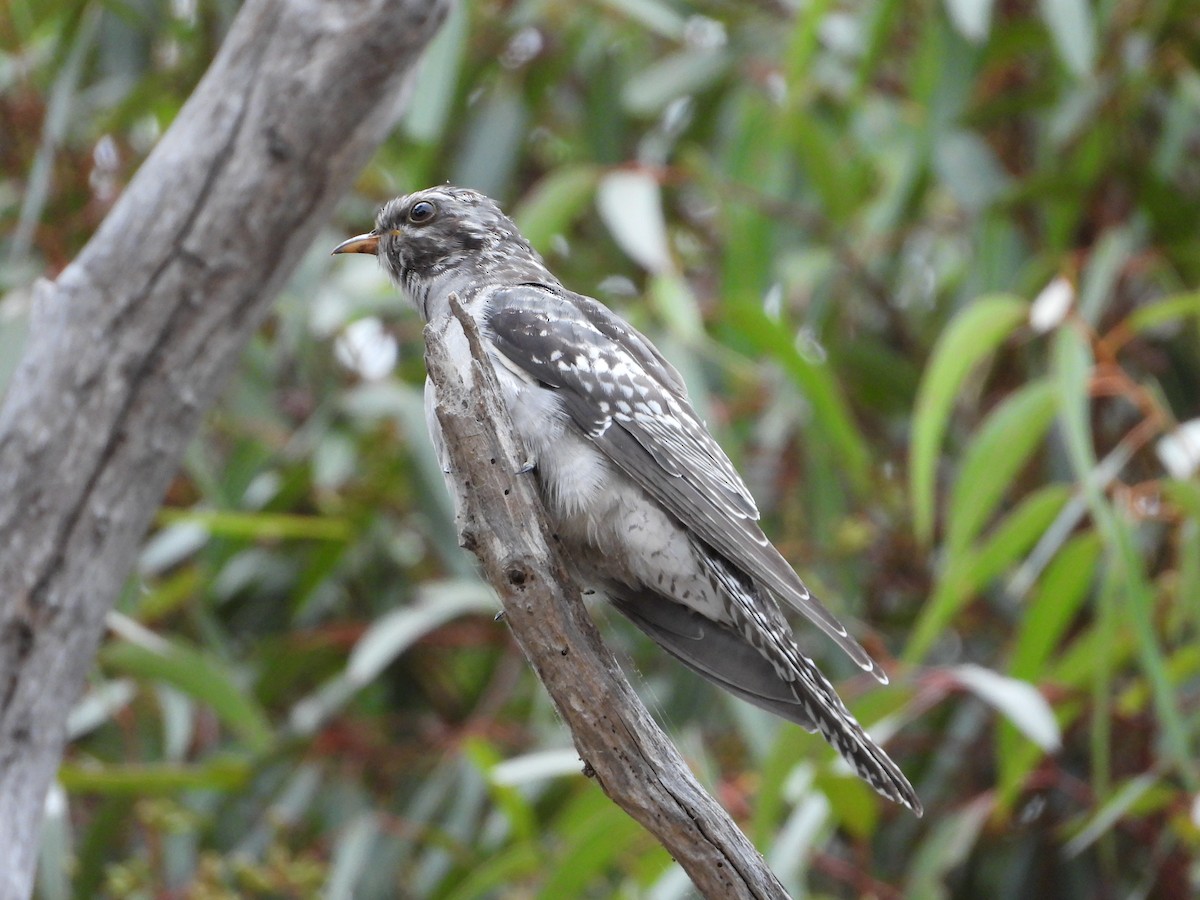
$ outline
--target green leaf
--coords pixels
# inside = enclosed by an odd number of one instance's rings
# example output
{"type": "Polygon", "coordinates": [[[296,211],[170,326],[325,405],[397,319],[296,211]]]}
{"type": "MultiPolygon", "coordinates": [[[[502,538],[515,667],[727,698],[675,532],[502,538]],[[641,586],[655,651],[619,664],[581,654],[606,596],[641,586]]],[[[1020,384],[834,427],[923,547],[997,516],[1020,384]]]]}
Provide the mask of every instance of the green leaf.
{"type": "Polygon", "coordinates": [[[850,162],[852,158],[839,143],[837,135],[819,118],[800,115],[792,119],[790,133],[793,150],[804,174],[819,195],[822,208],[833,222],[845,222],[855,205],[857,191],[850,162]]]}
{"type": "Polygon", "coordinates": [[[658,115],[667,104],[679,97],[696,93],[712,85],[722,77],[730,61],[729,55],[721,50],[702,49],[682,51],[665,57],[627,79],[622,92],[622,101],[626,110],[633,115],[646,118],[658,115]]]}
{"type": "Polygon", "coordinates": [[[1062,746],[1061,733],[1050,706],[1043,695],[1027,681],[1010,677],[975,664],[965,664],[947,670],[962,687],[970,691],[1000,712],[1032,741],[1046,752],[1054,752],[1062,746]]]}
{"type": "Polygon", "coordinates": [[[156,576],[176,566],[196,553],[209,541],[210,533],[204,525],[196,520],[176,520],[161,529],[146,541],[139,556],[138,563],[138,571],[145,576],[156,576]]]}
{"type": "Polygon", "coordinates": [[[852,774],[842,774],[840,767],[828,766],[818,770],[814,779],[814,786],[828,799],[831,813],[838,825],[854,838],[868,841],[878,830],[882,812],[888,804],[879,802],[879,798],[862,779],[852,774]]]}
{"type": "Polygon", "coordinates": [[[137,692],[137,688],[134,682],[128,679],[93,682],[86,693],[72,708],[67,718],[66,724],[68,739],[75,740],[111,720],[132,701],[137,692]]]}
{"type": "Polygon", "coordinates": [[[1192,791],[1200,787],[1200,774],[1190,750],[1189,731],[1180,712],[1154,626],[1155,591],[1148,581],[1131,523],[1117,515],[1102,488],[1090,430],[1089,378],[1092,368],[1091,354],[1083,336],[1069,328],[1056,333],[1053,359],[1055,380],[1058,387],[1063,420],[1062,430],[1069,458],[1079,480],[1111,564],[1123,583],[1125,595],[1121,607],[1131,624],[1137,643],[1141,665],[1152,687],[1156,710],[1162,723],[1166,749],[1192,791]]]}
{"type": "Polygon", "coordinates": [[[747,303],[730,304],[727,312],[729,323],[760,351],[775,359],[801,388],[812,407],[815,430],[822,435],[839,457],[839,462],[852,485],[859,489],[865,489],[870,457],[865,441],[854,422],[848,406],[828,367],[811,361],[798,352],[792,339],[781,324],[770,319],[760,307],[747,303]]]}
{"type": "Polygon", "coordinates": [[[1038,678],[1044,664],[1080,608],[1093,581],[1101,549],[1099,538],[1094,532],[1088,531],[1074,537],[1061,550],[1046,570],[1025,607],[1008,671],[1015,677],[1033,680],[1038,678]]]}
{"type": "Polygon", "coordinates": [[[537,896],[543,900],[587,896],[589,885],[635,842],[643,838],[643,828],[598,790],[588,790],[577,794],[573,800],[554,821],[553,830],[559,845],[555,852],[572,861],[570,865],[559,865],[550,870],[537,896]]]}
{"type": "Polygon", "coordinates": [[[158,521],[164,525],[189,525],[212,536],[253,540],[297,540],[348,541],[352,534],[350,522],[339,518],[270,513],[191,509],[187,510],[165,508],[159,512],[158,521]]]}
{"type": "Polygon", "coordinates": [[[172,794],[188,790],[234,791],[243,787],[249,780],[254,770],[248,760],[223,756],[195,766],[168,764],[132,764],[96,766],[64,762],[58,773],[59,780],[67,790],[73,793],[94,793],[108,795],[148,796],[172,794]]]}
{"type": "Polygon", "coordinates": [[[821,37],[820,28],[833,4],[832,0],[813,0],[812,4],[807,4],[795,15],[793,28],[784,57],[788,67],[788,80],[790,84],[807,85],[811,78],[814,59],[821,46],[821,37]]]}
{"type": "Polygon", "coordinates": [[[517,886],[523,881],[534,881],[537,875],[545,872],[547,865],[545,856],[535,843],[523,841],[519,843],[505,845],[499,852],[488,854],[471,867],[466,878],[446,896],[446,900],[478,900],[489,897],[517,896],[517,886]]]}
{"type": "MultiPolygon", "coordinates": [[[[1087,823],[1063,848],[1063,853],[1068,859],[1076,856],[1109,831],[1136,806],[1140,804],[1161,781],[1157,774],[1151,772],[1141,774],[1127,781],[1090,819],[1087,823]]],[[[1160,795],[1160,801],[1166,799],[1167,795],[1160,795]]]]}
{"type": "Polygon", "coordinates": [[[1011,179],[1000,164],[990,146],[981,138],[970,132],[954,129],[942,135],[935,146],[934,164],[939,178],[963,208],[973,213],[982,212],[1010,187],[1011,179]]]}
{"type": "Polygon", "coordinates": [[[986,795],[961,808],[947,812],[931,829],[911,857],[903,893],[905,897],[922,898],[936,898],[949,896],[942,883],[945,876],[964,862],[974,847],[991,812],[993,801],[986,795]]]}
{"type": "Polygon", "coordinates": [[[753,821],[747,832],[757,846],[764,846],[773,834],[776,824],[784,812],[786,802],[785,791],[786,780],[803,750],[803,744],[798,740],[799,729],[779,728],[766,756],[757,762],[756,769],[760,787],[760,797],[752,808],[753,821]]]}
{"type": "Polygon", "coordinates": [[[955,27],[963,36],[973,43],[979,44],[986,40],[990,29],[993,7],[993,0],[945,0],[947,11],[955,27]]]}
{"type": "Polygon", "coordinates": [[[947,543],[950,554],[961,552],[977,535],[1000,501],[1011,488],[1013,478],[1019,473],[1034,450],[1042,441],[1056,411],[1056,395],[1054,385],[1045,379],[1029,383],[1007,398],[987,419],[965,453],[959,475],[954,488],[948,518],[947,543]]]}
{"type": "MultiPolygon", "coordinates": [[[[797,765],[789,778],[788,789],[792,799],[791,808],[765,855],[768,864],[784,883],[799,881],[807,862],[817,850],[824,835],[828,833],[831,816],[830,801],[815,784],[817,767],[807,761],[797,765]]],[[[879,798],[870,798],[860,784],[858,800],[870,804],[876,804],[879,798]]]]}
{"type": "Polygon", "coordinates": [[[41,823],[37,865],[37,897],[41,900],[67,900],[71,897],[72,839],[70,823],[70,812],[63,787],[58,783],[53,783],[47,794],[41,823]]]}
{"type": "Polygon", "coordinates": [[[381,834],[381,827],[374,812],[363,812],[344,828],[333,849],[332,866],[321,896],[330,900],[353,900],[357,893],[358,884],[372,864],[372,853],[381,834]]]}
{"type": "Polygon", "coordinates": [[[105,667],[136,677],[164,682],[209,705],[224,724],[237,734],[254,752],[266,752],[273,742],[271,724],[264,710],[230,678],[229,665],[201,651],[186,647],[178,643],[163,640],[154,646],[141,645],[122,641],[109,644],[100,652],[100,661],[105,667]]]}
{"type": "Polygon", "coordinates": [[[1175,588],[1175,595],[1177,607],[1192,619],[1192,628],[1196,626],[1196,617],[1200,612],[1197,603],[1187,601],[1200,597],[1200,515],[1183,522],[1179,530],[1178,555],[1178,579],[1175,588]]]}
{"type": "Polygon", "coordinates": [[[1113,298],[1115,286],[1137,249],[1138,243],[1137,230],[1131,227],[1119,227],[1107,230],[1096,243],[1081,275],[1078,296],[1078,310],[1085,320],[1094,327],[1098,326],[1105,311],[1113,298]]]}
{"type": "Polygon", "coordinates": [[[683,38],[686,25],[684,17],[669,5],[655,0],[603,0],[604,5],[624,14],[661,37],[671,40],[679,40],[683,38]]]}
{"type": "Polygon", "coordinates": [[[647,298],[667,326],[671,334],[677,336],[690,346],[694,346],[704,338],[704,327],[697,300],[685,278],[674,272],[663,272],[652,277],[648,283],[647,298]]]}
{"type": "Polygon", "coordinates": [[[186,566],[166,577],[154,580],[147,591],[136,596],[136,618],[142,623],[152,623],[170,614],[202,594],[204,587],[204,579],[198,566],[186,566]]]}
{"type": "Polygon", "coordinates": [[[916,664],[927,654],[941,632],[967,603],[989,582],[1033,545],[1058,514],[1071,495],[1066,485],[1051,485],[1042,488],[1026,497],[1017,508],[996,526],[980,545],[951,558],[938,580],[934,594],[927,600],[913,629],[903,657],[910,663],[916,664]]]}
{"type": "Polygon", "coordinates": [[[1200,317],[1200,291],[1176,296],[1142,306],[1129,315],[1125,324],[1135,333],[1149,331],[1188,317],[1200,317]]]}
{"type": "Polygon", "coordinates": [[[341,708],[360,690],[375,679],[395,659],[421,638],[450,621],[464,615],[493,612],[497,605],[491,588],[481,582],[464,579],[430,583],[422,587],[417,602],[383,613],[361,636],[352,650],[344,671],[325,682],[321,687],[296,703],[289,714],[290,726],[301,734],[312,734],[332,715],[341,708]]]}
{"type": "Polygon", "coordinates": [[[1096,52],[1096,29],[1089,0],[1041,0],[1039,7],[1043,19],[1049,30],[1058,54],[1069,71],[1077,77],[1082,78],[1090,76],[1094,68],[1096,52]]]}
{"type": "MultiPolygon", "coordinates": [[[[528,842],[536,847],[537,823],[534,808],[514,782],[500,776],[500,769],[505,763],[496,748],[481,739],[469,739],[464,748],[465,755],[476,767],[486,780],[493,802],[506,817],[514,837],[520,842],[528,842]]],[[[545,751],[539,754],[531,754],[517,761],[532,769],[549,756],[548,764],[543,769],[556,764],[560,765],[565,754],[555,751],[545,751]]],[[[578,774],[581,766],[576,752],[568,751],[572,774],[578,774]]],[[[523,773],[523,778],[532,777],[527,773],[523,773]]],[[[555,770],[553,774],[560,774],[560,770],[555,770]]]]}
{"type": "Polygon", "coordinates": [[[1019,559],[1038,541],[1069,500],[1069,489],[1063,484],[1050,484],[1027,496],[1017,508],[997,525],[979,545],[975,560],[975,577],[983,584],[998,576],[1019,559]]]}
{"type": "Polygon", "coordinates": [[[615,241],[625,254],[651,273],[666,273],[672,271],[674,267],[662,204],[661,185],[653,173],[643,168],[623,168],[613,170],[602,176],[597,186],[596,201],[600,216],[615,241]]]}
{"type": "Polygon", "coordinates": [[[910,451],[910,485],[914,514],[914,528],[919,540],[927,545],[933,540],[936,476],[939,451],[955,401],[966,378],[983,359],[998,347],[1027,316],[1028,305],[1017,297],[993,296],[980,299],[959,313],[942,334],[935,346],[920,387],[914,408],[912,441],[910,451]]]}
{"type": "Polygon", "coordinates": [[[461,69],[469,27],[469,18],[465,4],[452,4],[445,20],[435,36],[423,53],[419,73],[419,89],[412,92],[411,100],[402,122],[405,132],[415,141],[432,144],[444,133],[447,120],[454,107],[455,88],[461,69]]]}
{"type": "Polygon", "coordinates": [[[513,211],[513,218],[522,233],[538,251],[544,254],[548,252],[555,237],[567,232],[572,221],[586,209],[594,194],[601,170],[594,165],[572,165],[554,169],[528,191],[513,211]]]}
{"type": "Polygon", "coordinates": [[[1048,661],[1047,680],[1082,689],[1096,681],[1098,664],[1115,670],[1133,659],[1135,649],[1132,634],[1120,631],[1114,636],[1106,635],[1102,628],[1090,627],[1074,639],[1066,649],[1062,650],[1048,661]]]}
{"type": "Polygon", "coordinates": [[[528,133],[529,105],[526,97],[505,79],[499,79],[484,91],[481,100],[469,107],[470,119],[460,133],[459,150],[452,169],[454,183],[472,185],[492,197],[507,197],[528,133]]]}

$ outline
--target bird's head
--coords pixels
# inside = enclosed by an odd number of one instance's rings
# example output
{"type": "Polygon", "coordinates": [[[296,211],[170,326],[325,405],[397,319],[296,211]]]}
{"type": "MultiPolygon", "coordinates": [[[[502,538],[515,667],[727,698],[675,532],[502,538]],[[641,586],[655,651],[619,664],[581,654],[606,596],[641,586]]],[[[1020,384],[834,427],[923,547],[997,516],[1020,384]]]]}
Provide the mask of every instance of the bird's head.
{"type": "Polygon", "coordinates": [[[492,199],[476,191],[447,185],[419,191],[388,201],[379,212],[374,230],[342,242],[332,253],[368,253],[376,255],[391,278],[418,301],[427,294],[435,280],[447,273],[506,283],[552,279],[534,249],[492,199]]]}

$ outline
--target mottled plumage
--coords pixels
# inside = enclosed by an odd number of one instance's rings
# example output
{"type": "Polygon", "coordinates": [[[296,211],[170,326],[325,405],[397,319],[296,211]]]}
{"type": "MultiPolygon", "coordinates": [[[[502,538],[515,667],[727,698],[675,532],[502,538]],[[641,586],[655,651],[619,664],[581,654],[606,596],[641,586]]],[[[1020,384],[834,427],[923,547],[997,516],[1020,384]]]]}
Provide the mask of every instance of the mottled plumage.
{"type": "MultiPolygon", "coordinates": [[[[694,411],[681,378],[650,341],[598,301],[566,290],[495,202],[477,192],[444,186],[398,198],[383,206],[373,231],[343,243],[335,252],[375,252],[388,274],[407,292],[426,321],[448,317],[451,292],[478,323],[516,427],[531,458],[545,505],[580,585],[604,592],[620,612],[685,665],[741,698],[822,734],[878,792],[920,813],[920,803],[901,771],[861,728],[816,666],[798,648],[778,601],[796,608],[831,637],[862,670],[887,683],[882,670],[806,587],[758,526],[758,509],[739,475],[694,411]]],[[[426,401],[431,432],[441,451],[433,388],[427,384],[426,401]]],[[[464,369],[471,363],[465,344],[454,351],[464,369]]]]}

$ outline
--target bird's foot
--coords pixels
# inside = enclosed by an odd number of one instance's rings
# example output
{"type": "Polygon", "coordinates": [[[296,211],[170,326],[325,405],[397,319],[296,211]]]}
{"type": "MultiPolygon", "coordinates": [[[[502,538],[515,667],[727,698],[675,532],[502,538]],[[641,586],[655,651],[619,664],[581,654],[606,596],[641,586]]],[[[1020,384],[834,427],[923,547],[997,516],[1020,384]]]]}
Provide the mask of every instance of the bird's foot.
{"type": "Polygon", "coordinates": [[[536,469],[536,462],[531,458],[523,463],[515,472],[514,474],[519,475],[529,474],[536,469]]]}

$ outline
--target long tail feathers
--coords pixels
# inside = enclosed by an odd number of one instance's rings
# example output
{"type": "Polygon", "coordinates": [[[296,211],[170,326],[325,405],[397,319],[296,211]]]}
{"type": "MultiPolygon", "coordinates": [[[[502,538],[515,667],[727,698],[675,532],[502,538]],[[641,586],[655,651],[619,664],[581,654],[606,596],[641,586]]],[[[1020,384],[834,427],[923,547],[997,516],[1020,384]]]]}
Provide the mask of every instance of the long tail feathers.
{"type": "Polygon", "coordinates": [[[918,817],[923,813],[921,802],[901,770],[858,724],[816,665],[799,651],[790,637],[777,633],[766,635],[774,645],[786,640],[787,645],[770,648],[771,656],[785,656],[787,677],[781,674],[782,664],[752,644],[741,631],[719,624],[687,608],[648,591],[637,595],[611,598],[615,607],[656,643],[689,668],[738,697],[810,730],[819,732],[870,786],[882,795],[912,810],[918,817]]]}

